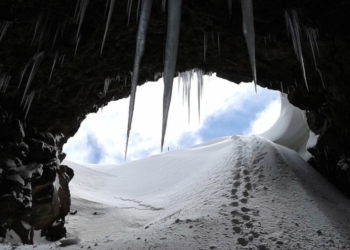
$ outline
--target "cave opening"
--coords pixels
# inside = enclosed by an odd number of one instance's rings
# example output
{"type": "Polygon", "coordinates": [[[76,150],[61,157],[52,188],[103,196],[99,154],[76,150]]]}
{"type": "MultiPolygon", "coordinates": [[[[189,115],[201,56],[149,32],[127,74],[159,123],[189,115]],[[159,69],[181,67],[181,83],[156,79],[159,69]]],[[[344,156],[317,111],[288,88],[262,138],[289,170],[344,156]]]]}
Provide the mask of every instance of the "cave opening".
{"type": "MultiPolygon", "coordinates": [[[[167,132],[163,152],[193,146],[218,137],[237,135],[258,134],[263,132],[273,125],[279,116],[280,108],[280,97],[279,92],[258,87],[257,94],[253,83],[242,83],[238,84],[222,79],[212,74],[204,76],[202,97],[198,99],[198,78],[194,75],[190,85],[183,80],[174,79],[173,91],[167,132]]],[[[82,123],[80,128],[74,137],[70,138],[62,150],[68,155],[66,159],[76,162],[96,164],[120,164],[154,155],[161,153],[160,148],[160,141],[163,83],[163,77],[156,81],[150,82],[138,87],[136,98],[136,105],[127,158],[124,159],[126,132],[129,98],[113,101],[95,113],[89,114],[82,123]]]]}

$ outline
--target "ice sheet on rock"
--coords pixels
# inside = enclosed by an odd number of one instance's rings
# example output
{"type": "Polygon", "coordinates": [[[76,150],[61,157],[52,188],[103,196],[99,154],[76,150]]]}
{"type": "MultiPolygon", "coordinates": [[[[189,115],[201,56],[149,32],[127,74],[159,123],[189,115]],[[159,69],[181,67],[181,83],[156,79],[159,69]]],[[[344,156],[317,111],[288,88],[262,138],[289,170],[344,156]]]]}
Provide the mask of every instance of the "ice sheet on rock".
{"type": "Polygon", "coordinates": [[[129,138],[132,122],[135,102],[136,94],[136,90],[138,82],[139,72],[140,68],[140,64],[142,59],[145,48],[147,31],[149,21],[152,8],[152,0],[143,0],[142,4],[140,21],[139,23],[137,35],[137,41],[136,48],[132,78],[131,90],[130,99],[129,112],[126,143],[125,154],[126,159],[129,138]]]}
{"type": "Polygon", "coordinates": [[[255,86],[255,91],[257,91],[257,76],[256,71],[255,50],[255,33],[254,24],[253,5],[252,0],[241,0],[242,13],[243,21],[243,31],[245,38],[248,50],[251,67],[252,72],[255,86]]]}
{"type": "MultiPolygon", "coordinates": [[[[103,50],[105,42],[109,27],[111,18],[112,16],[115,4],[115,0],[108,0],[109,4],[109,8],[108,15],[106,23],[105,32],[104,31],[103,41],[101,47],[100,55],[102,55],[103,50]]],[[[106,7],[107,9],[107,4],[106,7]]]]}
{"type": "Polygon", "coordinates": [[[179,41],[180,29],[181,18],[182,0],[168,0],[168,16],[167,33],[165,53],[164,74],[164,85],[163,108],[162,130],[161,143],[161,151],[163,150],[164,140],[166,132],[168,116],[171,100],[172,91],[176,65],[179,41]]]}

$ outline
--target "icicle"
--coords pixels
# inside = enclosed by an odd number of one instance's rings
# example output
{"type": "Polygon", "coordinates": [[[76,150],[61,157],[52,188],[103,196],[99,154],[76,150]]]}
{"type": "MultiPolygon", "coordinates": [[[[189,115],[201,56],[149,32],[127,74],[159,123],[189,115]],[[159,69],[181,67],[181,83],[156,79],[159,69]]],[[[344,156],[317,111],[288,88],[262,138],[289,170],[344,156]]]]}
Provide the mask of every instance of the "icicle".
{"type": "Polygon", "coordinates": [[[35,95],[35,91],[33,91],[26,97],[26,101],[25,103],[24,110],[26,107],[26,112],[24,118],[25,120],[27,116],[31,106],[33,100],[35,95]]]}
{"type": "Polygon", "coordinates": [[[60,66],[62,67],[63,63],[64,63],[65,57],[66,54],[64,54],[61,58],[61,62],[60,66]]]}
{"type": "Polygon", "coordinates": [[[218,39],[218,55],[221,55],[220,42],[220,33],[219,32],[217,33],[218,39]]]}
{"type": "Polygon", "coordinates": [[[31,45],[31,48],[35,40],[38,30],[42,20],[43,14],[44,13],[41,13],[37,20],[35,28],[34,33],[30,47],[31,45]]]}
{"type": "Polygon", "coordinates": [[[23,80],[25,74],[29,66],[30,62],[31,61],[28,61],[21,73],[20,79],[19,83],[18,88],[19,89],[23,80]]]}
{"type": "Polygon", "coordinates": [[[137,23],[139,16],[139,12],[141,1],[142,0],[138,0],[137,6],[136,19],[136,23],[137,23]]]}
{"type": "Polygon", "coordinates": [[[77,42],[80,32],[80,31],[82,24],[86,11],[87,7],[89,3],[89,0],[80,0],[79,14],[78,12],[77,17],[78,20],[79,18],[79,23],[76,35],[76,40],[77,42]]]}
{"type": "Polygon", "coordinates": [[[61,90],[62,89],[58,88],[57,93],[55,99],[58,100],[60,96],[61,92],[61,90]]]}
{"type": "Polygon", "coordinates": [[[307,91],[309,91],[308,83],[307,82],[305,69],[303,56],[302,51],[300,33],[300,27],[297,12],[294,10],[290,10],[291,14],[290,15],[286,9],[285,14],[286,22],[287,26],[287,30],[292,39],[293,43],[294,50],[296,54],[297,58],[301,65],[304,80],[306,85],[307,91]]]}
{"type": "Polygon", "coordinates": [[[284,92],[283,88],[283,84],[284,83],[280,82],[281,90],[281,92],[284,92]]]}
{"type": "Polygon", "coordinates": [[[187,88],[186,93],[187,97],[188,113],[188,122],[190,125],[190,106],[191,100],[190,102],[191,92],[191,85],[193,74],[193,70],[189,71],[188,72],[187,88]]]}
{"type": "Polygon", "coordinates": [[[104,93],[103,91],[104,95],[105,97],[108,91],[109,87],[109,86],[111,82],[111,79],[110,78],[106,78],[104,82],[104,93]]]}
{"type": "Polygon", "coordinates": [[[103,40],[100,53],[100,57],[102,54],[103,49],[105,42],[105,41],[109,27],[110,21],[113,13],[115,2],[115,0],[109,0],[110,3],[109,8],[108,16],[105,29],[103,40]]]}
{"type": "Polygon", "coordinates": [[[57,61],[58,56],[58,52],[56,52],[55,56],[51,70],[49,78],[49,82],[47,83],[50,83],[54,69],[57,61]]]}
{"type": "Polygon", "coordinates": [[[197,74],[198,90],[198,109],[199,123],[200,121],[200,109],[201,105],[200,105],[202,97],[203,87],[203,71],[198,69],[197,70],[197,74]]]}
{"type": "Polygon", "coordinates": [[[28,79],[25,90],[24,91],[23,96],[21,101],[21,105],[22,104],[29,88],[32,81],[39,67],[44,55],[44,52],[39,52],[41,53],[37,53],[33,58],[34,62],[32,68],[32,69],[28,78],[28,79]]]}
{"type": "Polygon", "coordinates": [[[131,12],[133,1],[134,0],[128,0],[127,12],[128,16],[127,27],[129,24],[131,12]]]}
{"type": "Polygon", "coordinates": [[[37,100],[39,101],[42,93],[42,89],[41,87],[38,93],[38,97],[37,100]]]}
{"type": "Polygon", "coordinates": [[[75,49],[74,58],[75,58],[79,44],[80,43],[81,35],[79,35],[78,40],[77,38],[75,49]]]}
{"type": "Polygon", "coordinates": [[[6,21],[4,21],[0,29],[0,42],[1,42],[10,24],[10,22],[6,21]]]}
{"type": "Polygon", "coordinates": [[[253,5],[252,0],[241,0],[242,13],[243,19],[243,31],[248,49],[249,57],[253,76],[255,87],[255,92],[257,92],[257,77],[256,72],[255,51],[255,35],[254,24],[253,5]]]}
{"type": "Polygon", "coordinates": [[[110,0],[107,0],[106,3],[104,15],[104,19],[106,16],[107,11],[109,4],[110,6],[110,0]]]}
{"type": "Polygon", "coordinates": [[[6,91],[10,81],[11,77],[11,76],[4,74],[0,77],[0,90],[4,95],[6,91]]]}
{"type": "Polygon", "coordinates": [[[207,43],[208,37],[206,32],[203,32],[203,39],[204,47],[203,45],[204,51],[204,55],[203,53],[204,57],[204,62],[206,62],[206,57],[207,47],[207,43]]]}
{"type": "MultiPolygon", "coordinates": [[[[232,0],[227,0],[229,15],[231,19],[232,16],[232,0]]],[[[246,0],[242,0],[240,1],[244,1],[246,0]]]]}
{"type": "Polygon", "coordinates": [[[318,73],[319,73],[323,87],[324,88],[325,88],[325,84],[324,83],[322,74],[318,67],[316,60],[315,53],[315,48],[317,49],[318,55],[319,57],[319,52],[317,42],[317,30],[315,29],[310,28],[306,28],[305,30],[310,43],[311,48],[314,62],[315,68],[318,73]]]}
{"type": "Polygon", "coordinates": [[[129,114],[127,132],[126,144],[125,153],[125,157],[126,159],[129,138],[131,127],[135,102],[136,90],[138,82],[139,72],[141,60],[142,59],[145,47],[148,24],[152,7],[152,0],[143,0],[140,20],[138,28],[136,49],[134,63],[132,78],[131,90],[129,110],[129,114]]]}
{"type": "Polygon", "coordinates": [[[167,124],[168,114],[170,106],[172,93],[173,81],[176,66],[178,46],[179,40],[180,28],[181,16],[182,0],[168,0],[168,15],[167,34],[165,55],[164,76],[164,85],[163,108],[162,135],[161,144],[161,151],[163,150],[164,140],[167,124]]]}
{"type": "Polygon", "coordinates": [[[165,12],[166,8],[166,0],[162,0],[162,11],[165,12]]]}

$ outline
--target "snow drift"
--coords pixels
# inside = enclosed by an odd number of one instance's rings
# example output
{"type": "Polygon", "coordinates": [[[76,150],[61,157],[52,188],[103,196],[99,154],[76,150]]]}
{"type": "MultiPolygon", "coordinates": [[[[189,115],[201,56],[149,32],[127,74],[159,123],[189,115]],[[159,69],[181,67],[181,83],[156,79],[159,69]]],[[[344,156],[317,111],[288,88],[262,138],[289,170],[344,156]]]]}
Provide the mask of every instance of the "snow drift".
{"type": "MultiPolygon", "coordinates": [[[[65,247],[67,249],[75,249],[89,246],[93,249],[254,249],[350,249],[350,243],[350,202],[311,167],[295,152],[259,136],[235,136],[216,139],[194,147],[170,152],[118,166],[83,165],[65,161],[77,173],[71,183],[72,203],[72,210],[77,210],[77,214],[68,216],[67,224],[71,242],[79,244],[65,247]],[[75,238],[82,239],[80,243],[75,238]]],[[[47,249],[48,245],[37,245],[36,249],[47,249]]],[[[19,249],[29,248],[23,246],[19,249]]]]}

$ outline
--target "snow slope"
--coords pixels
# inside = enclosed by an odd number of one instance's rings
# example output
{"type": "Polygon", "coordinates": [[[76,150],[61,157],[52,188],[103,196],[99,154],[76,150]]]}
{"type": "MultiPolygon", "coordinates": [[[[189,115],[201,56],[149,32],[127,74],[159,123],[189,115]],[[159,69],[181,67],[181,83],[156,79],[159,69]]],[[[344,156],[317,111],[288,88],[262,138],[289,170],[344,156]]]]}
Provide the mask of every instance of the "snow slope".
{"type": "MultiPolygon", "coordinates": [[[[194,147],[170,152],[118,166],[81,165],[66,161],[65,163],[74,169],[75,176],[71,183],[72,209],[78,211],[76,215],[68,215],[67,220],[67,228],[71,237],[83,240],[78,244],[68,246],[64,249],[256,249],[350,249],[350,202],[313,169],[295,152],[259,136],[232,136],[213,140],[194,147]]],[[[59,243],[48,245],[35,245],[36,249],[56,248],[59,243]]],[[[28,246],[22,246],[17,249],[32,249],[28,246]]],[[[4,250],[12,247],[4,245],[4,250]]]]}

